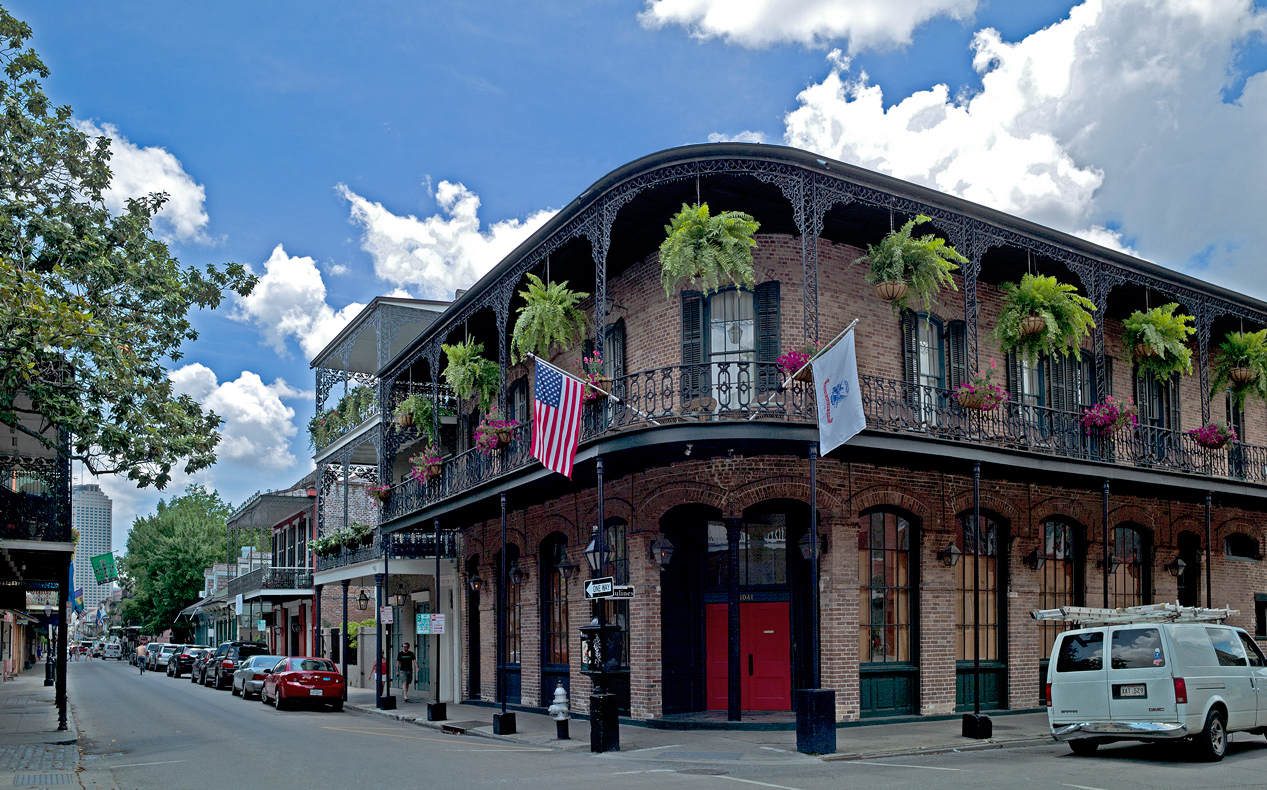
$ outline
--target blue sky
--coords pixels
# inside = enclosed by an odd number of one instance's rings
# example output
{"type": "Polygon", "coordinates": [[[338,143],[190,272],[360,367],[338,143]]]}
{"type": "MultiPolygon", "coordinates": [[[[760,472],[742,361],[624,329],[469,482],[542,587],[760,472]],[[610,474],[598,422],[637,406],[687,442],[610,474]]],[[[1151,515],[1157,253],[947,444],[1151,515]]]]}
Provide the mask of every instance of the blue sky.
{"type": "MultiPolygon", "coordinates": [[[[273,278],[257,301],[197,317],[202,336],[176,365],[182,386],[225,415],[227,455],[204,479],[236,504],[256,490],[292,484],[312,466],[302,427],[313,411],[308,355],[347,318],[344,308],[396,290],[428,298],[467,284],[534,228],[610,169],[662,148],[748,133],[768,142],[794,144],[974,199],[1264,297],[1267,283],[1247,250],[1267,164],[1261,128],[1267,117],[1263,11],[1248,0],[1211,0],[1201,15],[1176,0],[1088,0],[1084,2],[973,0],[582,0],[578,2],[148,3],[22,0],[5,5],[34,28],[33,45],[52,69],[47,92],[93,130],[114,136],[119,192],[164,188],[182,198],[162,228],[186,263],[240,261],[273,278]]],[[[116,499],[116,548],[134,514],[148,512],[158,495],[103,480],[116,499]]]]}

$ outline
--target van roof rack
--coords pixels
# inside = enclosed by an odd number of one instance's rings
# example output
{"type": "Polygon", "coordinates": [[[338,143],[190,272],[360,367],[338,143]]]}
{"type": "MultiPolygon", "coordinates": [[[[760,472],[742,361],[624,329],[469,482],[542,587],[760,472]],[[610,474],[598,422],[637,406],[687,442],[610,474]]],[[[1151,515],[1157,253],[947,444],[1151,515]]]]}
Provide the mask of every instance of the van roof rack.
{"type": "Polygon", "coordinates": [[[1058,620],[1076,624],[1081,627],[1120,624],[1182,622],[1221,622],[1240,613],[1227,607],[1220,609],[1182,606],[1177,603],[1158,604],[1119,608],[1072,607],[1044,610],[1032,610],[1034,620],[1045,621],[1058,620]]]}

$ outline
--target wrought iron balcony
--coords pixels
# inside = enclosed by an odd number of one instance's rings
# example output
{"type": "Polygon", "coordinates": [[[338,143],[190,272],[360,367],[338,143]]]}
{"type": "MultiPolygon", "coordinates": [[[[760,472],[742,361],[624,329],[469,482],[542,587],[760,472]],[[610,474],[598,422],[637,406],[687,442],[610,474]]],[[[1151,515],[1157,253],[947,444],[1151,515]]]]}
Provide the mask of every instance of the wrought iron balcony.
{"type": "Polygon", "coordinates": [[[258,591],[275,590],[312,590],[312,568],[282,567],[265,567],[250,572],[246,574],[229,580],[227,587],[227,597],[231,599],[240,594],[244,595],[258,591]]]}
{"type": "MultiPolygon", "coordinates": [[[[435,557],[435,533],[402,532],[389,534],[388,539],[391,559],[427,559],[435,557]]],[[[338,554],[317,557],[316,565],[317,571],[327,571],[346,566],[380,559],[383,555],[382,536],[376,530],[372,544],[352,549],[342,548],[338,554]]],[[[456,531],[442,531],[440,537],[441,558],[453,558],[458,555],[457,546],[458,535],[456,531]]]]}
{"type": "Polygon", "coordinates": [[[23,540],[68,543],[72,541],[70,510],[69,463],[56,457],[35,457],[19,455],[0,455],[0,540],[23,540]]]}

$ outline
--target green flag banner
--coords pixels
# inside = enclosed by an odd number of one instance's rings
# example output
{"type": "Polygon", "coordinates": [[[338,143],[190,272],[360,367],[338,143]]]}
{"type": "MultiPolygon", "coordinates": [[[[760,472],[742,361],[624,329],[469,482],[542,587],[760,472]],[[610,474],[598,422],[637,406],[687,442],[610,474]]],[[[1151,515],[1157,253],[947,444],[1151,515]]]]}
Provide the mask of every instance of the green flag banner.
{"type": "Polygon", "coordinates": [[[97,584],[102,584],[118,579],[118,574],[112,552],[100,555],[89,558],[97,584]]]}

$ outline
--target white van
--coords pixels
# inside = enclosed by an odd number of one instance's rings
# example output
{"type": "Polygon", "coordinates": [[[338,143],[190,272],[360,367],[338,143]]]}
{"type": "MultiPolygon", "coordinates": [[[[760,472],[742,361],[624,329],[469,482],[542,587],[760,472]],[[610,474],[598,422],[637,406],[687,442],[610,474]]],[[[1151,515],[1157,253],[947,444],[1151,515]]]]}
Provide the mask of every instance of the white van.
{"type": "Polygon", "coordinates": [[[1105,624],[1063,632],[1054,646],[1047,674],[1046,703],[1051,731],[1056,740],[1067,741],[1075,754],[1091,754],[1102,743],[1126,740],[1191,739],[1199,755],[1208,760],[1222,760],[1230,731],[1267,732],[1267,659],[1252,637],[1241,629],[1222,624],[1221,620],[1236,612],[1183,608],[1167,604],[1118,610],[1081,610],[1118,613],[1105,624]],[[1171,612],[1172,622],[1159,621],[1158,612],[1171,612]]]}
{"type": "Polygon", "coordinates": [[[122,660],[122,648],[120,644],[116,643],[109,643],[104,646],[103,659],[109,659],[122,660]]]}

